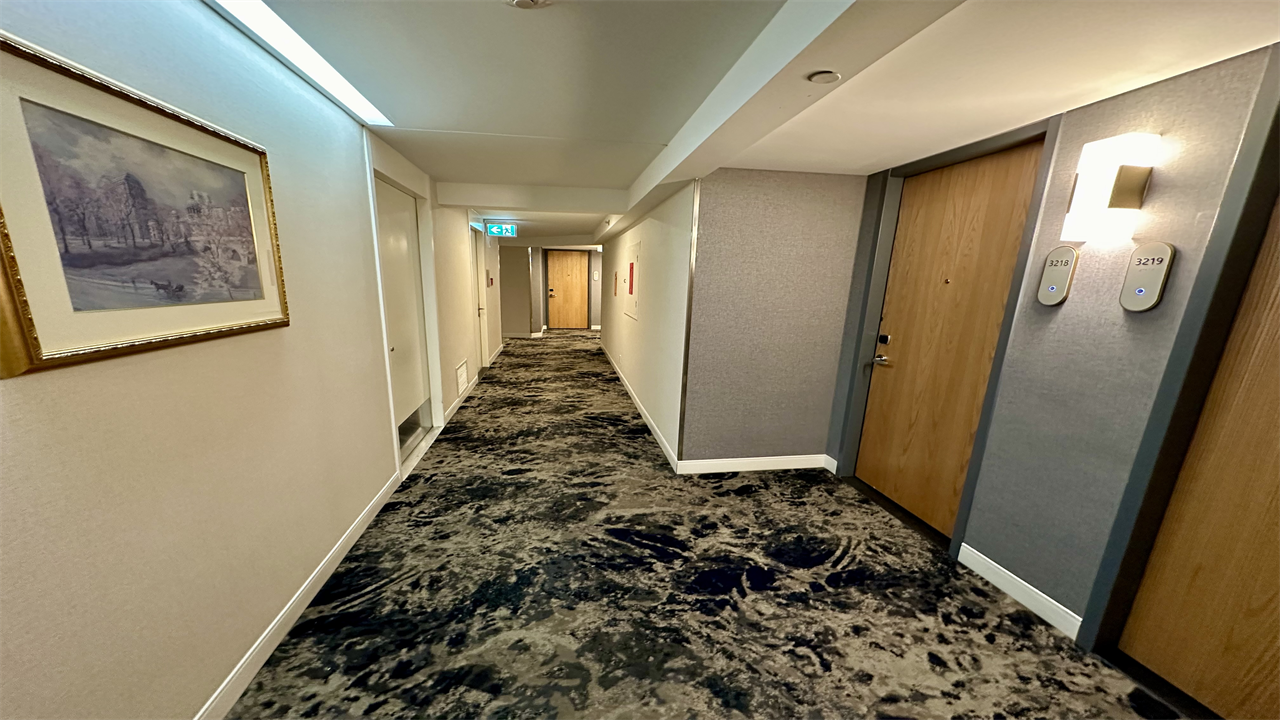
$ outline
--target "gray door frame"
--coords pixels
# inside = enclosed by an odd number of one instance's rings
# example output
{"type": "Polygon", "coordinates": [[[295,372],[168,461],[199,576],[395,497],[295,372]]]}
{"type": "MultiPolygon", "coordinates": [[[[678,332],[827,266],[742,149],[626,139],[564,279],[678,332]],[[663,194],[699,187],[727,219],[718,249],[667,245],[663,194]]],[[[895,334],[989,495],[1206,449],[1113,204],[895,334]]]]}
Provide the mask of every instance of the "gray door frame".
{"type": "Polygon", "coordinates": [[[959,552],[986,443],[1001,370],[1041,208],[1062,115],[1057,116],[875,174],[869,178],[849,299],[827,452],[837,461],[837,477],[854,477],[870,385],[872,365],[887,286],[887,281],[905,178],[1006,150],[1039,139],[1045,140],[1006,304],[950,546],[950,553],[954,559],[959,552]]]}

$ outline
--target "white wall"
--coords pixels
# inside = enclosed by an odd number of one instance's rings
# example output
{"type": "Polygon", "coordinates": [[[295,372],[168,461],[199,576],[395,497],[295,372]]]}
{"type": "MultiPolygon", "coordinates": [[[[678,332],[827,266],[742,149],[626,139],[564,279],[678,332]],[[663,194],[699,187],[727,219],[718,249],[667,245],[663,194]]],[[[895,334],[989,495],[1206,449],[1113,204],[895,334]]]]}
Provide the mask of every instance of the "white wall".
{"type": "Polygon", "coordinates": [[[0,8],[0,27],[267,147],[292,322],[291,326],[0,380],[0,675],[0,716],[11,718],[189,718],[194,716],[397,470],[381,332],[366,145],[359,125],[201,3],[190,0],[160,3],[6,2],[0,8]]]}
{"type": "Polygon", "coordinates": [[[475,301],[476,276],[472,266],[472,237],[466,209],[439,206],[432,213],[434,220],[434,254],[442,384],[442,402],[446,409],[454,409],[459,397],[455,369],[463,360],[467,362],[468,382],[473,381],[481,367],[476,334],[479,328],[477,308],[475,301]]]}
{"type": "Polygon", "coordinates": [[[674,467],[678,437],[693,214],[694,187],[691,183],[658,206],[635,226],[604,244],[603,262],[602,345],[614,363],[674,467]],[[624,285],[619,281],[618,296],[614,297],[614,272],[625,275],[627,248],[636,241],[642,242],[637,272],[638,320],[623,314],[624,285]]]}

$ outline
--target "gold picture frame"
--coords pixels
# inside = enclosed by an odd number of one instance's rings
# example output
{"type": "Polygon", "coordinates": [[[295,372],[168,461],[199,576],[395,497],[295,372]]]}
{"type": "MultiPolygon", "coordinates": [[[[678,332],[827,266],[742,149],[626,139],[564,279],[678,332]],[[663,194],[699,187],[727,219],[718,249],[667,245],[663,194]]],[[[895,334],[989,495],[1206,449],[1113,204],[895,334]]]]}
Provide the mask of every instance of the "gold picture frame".
{"type": "MultiPolygon", "coordinates": [[[[0,379],[29,372],[254,331],[285,327],[290,323],[266,149],[251,142],[8,34],[0,36],[0,120],[6,137],[0,141],[0,163],[15,170],[0,177],[0,379]],[[191,190],[192,203],[181,210],[148,198],[146,187],[131,170],[118,177],[134,218],[134,195],[151,204],[142,224],[131,218],[132,256],[126,241],[111,261],[112,281],[82,275],[95,270],[70,270],[70,231],[53,229],[52,213],[59,200],[50,196],[29,119],[33,108],[49,117],[83,125],[106,142],[134,143],[153,154],[164,151],[198,171],[200,162],[223,174],[214,181],[245,177],[230,207],[215,206],[208,193],[191,190]],[[121,262],[150,267],[178,268],[179,273],[197,265],[215,267],[201,275],[209,283],[125,277],[121,262]],[[220,234],[191,235],[189,219],[208,213],[202,228],[212,228],[216,217],[220,234]],[[84,295],[106,305],[80,306],[74,288],[87,288],[86,281],[98,284],[84,295]],[[212,260],[226,244],[239,267],[222,269],[232,261],[212,260]],[[138,238],[146,235],[148,254],[139,252],[138,238]],[[122,299],[131,281],[133,297],[122,299]],[[46,189],[31,189],[32,178],[46,189]],[[54,274],[59,265],[66,277],[54,274]],[[139,128],[154,130],[150,137],[139,128]]],[[[110,247],[84,229],[82,241],[91,249],[76,262],[103,263],[110,247]]],[[[79,193],[102,193],[106,177],[99,178],[98,191],[77,175],[79,193]]],[[[127,222],[115,219],[114,231],[120,235],[127,222]]],[[[176,197],[176,188],[160,187],[171,196],[176,197]]]]}

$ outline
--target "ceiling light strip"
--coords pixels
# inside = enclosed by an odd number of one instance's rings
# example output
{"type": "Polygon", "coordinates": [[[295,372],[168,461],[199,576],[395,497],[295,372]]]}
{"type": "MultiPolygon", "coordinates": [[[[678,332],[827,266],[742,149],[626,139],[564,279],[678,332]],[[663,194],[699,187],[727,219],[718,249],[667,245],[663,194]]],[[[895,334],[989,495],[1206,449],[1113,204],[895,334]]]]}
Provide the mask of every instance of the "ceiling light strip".
{"type": "Polygon", "coordinates": [[[367,124],[373,126],[392,126],[391,122],[348,81],[298,34],[261,0],[205,0],[216,9],[222,11],[259,42],[286,61],[291,67],[320,88],[332,99],[367,124]]]}

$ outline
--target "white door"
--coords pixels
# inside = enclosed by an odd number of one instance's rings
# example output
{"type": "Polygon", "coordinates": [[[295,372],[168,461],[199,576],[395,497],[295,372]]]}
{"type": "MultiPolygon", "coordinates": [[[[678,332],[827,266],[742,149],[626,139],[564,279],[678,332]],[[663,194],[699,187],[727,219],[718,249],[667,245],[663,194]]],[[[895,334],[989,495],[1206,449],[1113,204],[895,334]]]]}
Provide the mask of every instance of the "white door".
{"type": "Polygon", "coordinates": [[[425,332],[421,296],[416,199],[380,180],[375,180],[379,250],[384,308],[391,373],[392,404],[397,424],[402,423],[427,400],[425,332]]]}
{"type": "Polygon", "coordinates": [[[476,275],[477,333],[480,356],[480,363],[482,367],[488,367],[490,354],[488,307],[488,272],[487,268],[486,235],[473,230],[473,253],[473,266],[476,275]]]}

